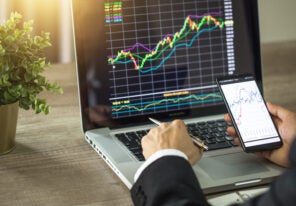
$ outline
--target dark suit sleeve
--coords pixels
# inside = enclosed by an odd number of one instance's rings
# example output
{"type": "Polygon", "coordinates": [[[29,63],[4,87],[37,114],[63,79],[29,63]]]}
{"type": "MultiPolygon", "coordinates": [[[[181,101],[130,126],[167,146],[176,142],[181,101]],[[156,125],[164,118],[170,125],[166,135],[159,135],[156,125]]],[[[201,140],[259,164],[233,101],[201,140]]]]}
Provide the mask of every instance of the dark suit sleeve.
{"type": "MultiPolygon", "coordinates": [[[[168,156],[159,159],[154,162],[143,171],[138,180],[134,185],[131,191],[132,198],[135,205],[155,205],[159,206],[166,205],[208,205],[197,179],[189,163],[184,158],[172,156],[168,156]]],[[[294,141],[291,147],[290,156],[291,164],[291,168],[287,170],[284,174],[280,176],[272,183],[269,191],[246,202],[239,206],[296,206],[296,141],[294,141]]]]}
{"type": "Polygon", "coordinates": [[[208,204],[190,164],[183,158],[175,156],[167,156],[159,159],[154,162],[145,169],[140,176],[136,183],[132,186],[131,193],[132,199],[135,205],[155,205],[159,206],[168,205],[172,206],[175,205],[181,206],[182,205],[208,205],[208,204]]]}
{"type": "Polygon", "coordinates": [[[291,168],[286,171],[273,182],[270,187],[269,191],[248,201],[241,205],[242,206],[295,206],[296,204],[296,141],[294,141],[291,147],[290,154],[291,168]]]}

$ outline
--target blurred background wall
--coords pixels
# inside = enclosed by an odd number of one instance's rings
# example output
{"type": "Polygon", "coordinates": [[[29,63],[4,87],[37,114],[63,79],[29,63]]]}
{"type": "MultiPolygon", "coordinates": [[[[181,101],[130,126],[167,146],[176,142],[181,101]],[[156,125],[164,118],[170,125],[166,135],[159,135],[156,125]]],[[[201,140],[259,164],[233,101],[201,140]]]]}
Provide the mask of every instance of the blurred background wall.
{"type": "Polygon", "coordinates": [[[291,41],[296,40],[296,25],[294,21],[296,18],[296,0],[259,0],[260,27],[261,37],[261,42],[264,43],[276,42],[291,41]]]}
{"type": "Polygon", "coordinates": [[[9,18],[11,12],[15,11],[20,13],[25,21],[32,19],[34,20],[34,32],[39,35],[41,31],[51,32],[51,40],[52,46],[45,51],[49,61],[53,63],[58,62],[64,63],[74,61],[73,44],[73,40],[71,20],[71,5],[70,0],[0,0],[0,23],[9,18]]]}
{"type": "MultiPolygon", "coordinates": [[[[10,12],[16,11],[22,14],[25,20],[33,19],[34,21],[35,32],[39,34],[42,31],[46,31],[51,33],[51,41],[53,46],[47,50],[47,57],[50,62],[60,62],[64,63],[74,61],[73,46],[73,40],[71,22],[70,0],[0,0],[0,23],[9,17],[10,12]]],[[[293,20],[296,19],[296,0],[259,0],[260,23],[261,37],[261,42],[263,43],[282,42],[296,40],[296,27],[293,20]]]]}

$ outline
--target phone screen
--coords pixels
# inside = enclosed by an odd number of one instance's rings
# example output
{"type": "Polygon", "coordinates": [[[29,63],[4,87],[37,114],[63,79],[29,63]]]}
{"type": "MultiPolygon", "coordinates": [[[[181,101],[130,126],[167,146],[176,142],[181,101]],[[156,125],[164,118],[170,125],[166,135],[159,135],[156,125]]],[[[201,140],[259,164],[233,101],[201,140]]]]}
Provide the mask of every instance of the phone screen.
{"type": "Polygon", "coordinates": [[[243,147],[245,151],[256,151],[272,149],[282,146],[282,141],[266,106],[265,102],[257,85],[256,82],[252,76],[245,76],[243,77],[237,77],[222,79],[218,80],[218,84],[222,95],[226,104],[229,113],[232,119],[234,126],[239,137],[243,147]]]}

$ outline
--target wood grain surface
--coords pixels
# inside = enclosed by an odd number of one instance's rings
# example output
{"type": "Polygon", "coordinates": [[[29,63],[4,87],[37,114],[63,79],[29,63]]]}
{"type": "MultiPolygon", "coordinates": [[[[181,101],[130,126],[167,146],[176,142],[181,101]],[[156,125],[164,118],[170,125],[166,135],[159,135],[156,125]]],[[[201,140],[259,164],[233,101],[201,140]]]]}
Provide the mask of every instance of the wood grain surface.
{"type": "MultiPolygon", "coordinates": [[[[132,204],[128,190],[112,171],[84,140],[80,124],[75,65],[71,63],[55,65],[44,74],[51,80],[59,82],[64,90],[64,95],[43,94],[52,106],[52,112],[48,115],[40,114],[36,115],[31,111],[20,110],[19,115],[16,139],[17,143],[15,150],[7,155],[0,156],[0,206],[27,205],[54,205],[119,205],[123,206],[132,204]]],[[[295,79],[296,75],[296,41],[280,44],[263,45],[262,54],[264,69],[264,87],[266,99],[275,103],[280,104],[296,111],[295,79]]]]}

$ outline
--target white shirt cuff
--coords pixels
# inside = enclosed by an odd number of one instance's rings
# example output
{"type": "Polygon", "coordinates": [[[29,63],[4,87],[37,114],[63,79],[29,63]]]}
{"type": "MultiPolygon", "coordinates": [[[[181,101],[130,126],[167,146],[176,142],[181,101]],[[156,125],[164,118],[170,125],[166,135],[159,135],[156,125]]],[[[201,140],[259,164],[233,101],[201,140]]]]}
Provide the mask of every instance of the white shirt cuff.
{"type": "Polygon", "coordinates": [[[182,152],[178,150],[174,149],[165,149],[157,152],[152,155],[139,167],[134,176],[134,181],[136,182],[139,177],[144,170],[146,168],[155,161],[161,158],[161,157],[168,156],[177,156],[182,157],[187,160],[188,160],[187,156],[182,152]]]}

